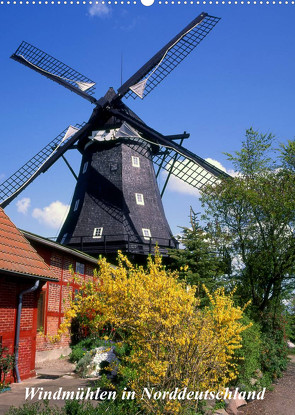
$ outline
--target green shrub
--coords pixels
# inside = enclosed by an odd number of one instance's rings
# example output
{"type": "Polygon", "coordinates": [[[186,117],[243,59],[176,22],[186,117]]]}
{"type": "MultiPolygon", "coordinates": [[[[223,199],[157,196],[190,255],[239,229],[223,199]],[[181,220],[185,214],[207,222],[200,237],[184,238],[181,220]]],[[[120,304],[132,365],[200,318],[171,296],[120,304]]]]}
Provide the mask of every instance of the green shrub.
{"type": "Polygon", "coordinates": [[[73,348],[69,357],[70,362],[75,363],[79,361],[83,356],[85,354],[85,350],[81,347],[77,347],[73,348]]]}
{"type": "Polygon", "coordinates": [[[276,379],[282,376],[284,370],[286,370],[288,361],[287,336],[286,331],[287,323],[284,316],[274,316],[270,314],[264,316],[262,323],[262,335],[261,337],[262,341],[261,368],[267,382],[271,382],[276,379]]]}
{"type": "Polygon", "coordinates": [[[123,401],[119,399],[112,401],[105,401],[99,404],[95,407],[89,402],[67,401],[63,408],[58,408],[49,406],[48,402],[28,403],[19,408],[11,408],[6,415],[139,415],[144,414],[138,407],[134,401],[130,400],[123,401]]]}
{"type": "Polygon", "coordinates": [[[7,347],[2,347],[0,343],[0,391],[8,386],[8,384],[6,381],[6,377],[12,369],[14,364],[14,355],[10,354],[7,347]]]}
{"type": "MultiPolygon", "coordinates": [[[[261,370],[261,355],[262,347],[261,332],[260,327],[258,323],[254,323],[244,332],[242,332],[242,348],[237,350],[236,355],[238,358],[238,369],[239,375],[237,380],[237,384],[245,386],[247,390],[253,390],[253,385],[251,385],[250,380],[251,378],[255,377],[255,373],[257,370],[261,370]]],[[[244,325],[248,325],[251,321],[245,314],[242,320],[244,325]]]]}
{"type": "MultiPolygon", "coordinates": [[[[259,320],[261,324],[255,323],[246,331],[242,333],[242,348],[237,350],[236,354],[238,358],[242,358],[238,364],[238,368],[239,374],[237,384],[242,386],[247,390],[251,390],[263,387],[270,387],[274,380],[282,376],[287,367],[288,359],[287,355],[288,353],[286,342],[288,336],[286,331],[287,327],[287,321],[282,315],[276,316],[270,313],[262,315],[259,320]],[[257,378],[256,370],[261,370],[262,374],[261,378],[257,378]],[[250,381],[252,377],[257,379],[256,384],[253,386],[250,381]]],[[[250,321],[249,317],[243,316],[244,323],[248,324],[250,321]]]]}
{"type": "MultiPolygon", "coordinates": [[[[19,408],[10,408],[9,412],[5,415],[148,415],[149,413],[139,408],[135,400],[124,400],[119,399],[115,400],[107,401],[102,402],[95,407],[89,402],[67,401],[63,408],[57,408],[48,405],[48,402],[36,403],[32,403],[26,404],[19,408]]],[[[193,411],[187,408],[180,415],[203,415],[203,411],[199,412],[193,411]]],[[[222,407],[225,406],[221,404],[216,406],[222,407]]]]}
{"type": "Polygon", "coordinates": [[[87,375],[88,370],[93,354],[90,350],[89,352],[84,353],[84,355],[78,362],[76,366],[76,372],[80,377],[85,378],[87,375]]]}
{"type": "Polygon", "coordinates": [[[281,377],[284,371],[286,370],[288,361],[287,352],[287,348],[286,344],[278,343],[273,337],[263,333],[262,338],[263,343],[262,358],[262,369],[265,374],[268,374],[270,379],[274,380],[281,377]]]}
{"type": "Polygon", "coordinates": [[[29,403],[24,404],[23,406],[19,408],[11,407],[8,412],[7,415],[57,415],[61,414],[60,410],[56,408],[50,407],[48,401],[45,401],[41,403],[40,402],[34,403],[33,404],[29,403]]]}

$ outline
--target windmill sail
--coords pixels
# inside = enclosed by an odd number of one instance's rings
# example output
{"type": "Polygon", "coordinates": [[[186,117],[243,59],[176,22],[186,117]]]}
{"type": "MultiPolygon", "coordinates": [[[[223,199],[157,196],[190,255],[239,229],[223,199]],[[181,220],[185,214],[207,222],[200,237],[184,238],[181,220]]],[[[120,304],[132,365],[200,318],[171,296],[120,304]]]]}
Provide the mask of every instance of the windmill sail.
{"type": "MultiPolygon", "coordinates": [[[[199,164],[197,160],[194,160],[183,155],[179,153],[172,149],[167,149],[163,148],[159,155],[155,155],[153,159],[154,163],[162,169],[186,183],[199,190],[202,190],[203,187],[209,184],[212,185],[220,181],[220,177],[226,176],[226,172],[223,176],[221,172],[220,170],[220,175],[215,174],[207,170],[203,165],[199,164]]],[[[206,160],[202,159],[204,163],[210,164],[206,160]]],[[[213,169],[215,166],[211,165],[213,169]]]]}
{"type": "Polygon", "coordinates": [[[179,246],[173,236],[165,215],[154,167],[158,165],[158,173],[164,170],[168,171],[162,193],[170,177],[174,176],[198,189],[209,183],[213,184],[226,174],[205,160],[175,142],[175,140],[186,138],[187,134],[176,136],[164,136],[144,123],[135,113],[122,102],[122,98],[130,96],[143,98],[150,92],[202,41],[218,22],[219,18],[202,13],[175,37],[126,82],[119,89],[117,95],[111,87],[105,95],[98,100],[91,96],[94,89],[94,82],[41,50],[23,41],[12,58],[67,88],[96,105],[88,121],[82,128],[70,127],[66,129],[0,186],[0,204],[4,208],[30,183],[41,173],[45,172],[60,157],[70,148],[76,147],[83,156],[70,209],[59,235],[58,239],[60,243],[80,249],[91,254],[107,253],[113,255],[120,249],[138,256],[145,255],[152,252],[153,246],[157,244],[162,254],[167,254],[167,250],[179,246]]]}
{"type": "Polygon", "coordinates": [[[177,67],[208,34],[218,22],[220,18],[210,16],[206,13],[202,13],[195,19],[152,58],[118,89],[118,94],[127,98],[131,96],[135,99],[138,97],[143,98],[147,95],[173,70],[177,67]]]}
{"type": "Polygon", "coordinates": [[[48,54],[32,45],[24,41],[23,41],[11,58],[25,65],[67,88],[93,103],[97,101],[93,96],[95,88],[95,83],[87,77],[60,61],[54,58],[48,54]]]}
{"type": "Polygon", "coordinates": [[[56,154],[59,149],[64,148],[73,136],[82,126],[77,124],[75,127],[71,126],[66,128],[39,152],[33,157],[16,172],[12,175],[0,185],[0,206],[4,208],[25,188],[41,173],[45,170],[43,168],[52,156],[56,154]]]}

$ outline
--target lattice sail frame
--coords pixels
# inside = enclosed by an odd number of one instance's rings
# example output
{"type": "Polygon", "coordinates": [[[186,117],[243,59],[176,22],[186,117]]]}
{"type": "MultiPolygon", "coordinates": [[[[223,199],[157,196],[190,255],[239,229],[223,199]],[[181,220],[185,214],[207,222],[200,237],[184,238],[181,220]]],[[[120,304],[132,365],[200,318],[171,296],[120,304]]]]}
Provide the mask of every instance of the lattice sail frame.
{"type": "Polygon", "coordinates": [[[216,184],[220,179],[205,169],[201,166],[195,161],[189,159],[173,150],[162,147],[162,151],[161,149],[160,152],[165,152],[161,155],[157,155],[153,157],[153,162],[162,169],[166,170],[167,172],[195,188],[201,191],[203,187],[209,184],[212,185],[216,184]]]}
{"type": "MultiPolygon", "coordinates": [[[[199,44],[203,40],[219,21],[220,18],[208,15],[199,23],[198,23],[178,39],[166,52],[164,56],[159,63],[146,74],[139,79],[137,83],[138,84],[144,80],[147,80],[145,84],[142,99],[146,96],[173,70],[181,63],[183,59],[187,57],[199,44]]],[[[125,95],[125,99],[131,96],[134,100],[139,96],[130,89],[125,95]]],[[[130,88],[134,87],[136,85],[132,85],[130,88]]]]}
{"type": "MultiPolygon", "coordinates": [[[[137,84],[144,84],[143,98],[147,95],[201,42],[214,27],[220,19],[206,14],[203,18],[196,23],[196,19],[157,54],[154,61],[150,64],[149,69],[145,69],[146,65],[140,70],[140,74],[135,74],[137,84]]],[[[53,80],[60,83],[66,87],[79,94],[93,103],[97,103],[96,99],[89,96],[94,94],[94,82],[65,64],[26,42],[22,42],[12,58],[34,69],[53,80]]],[[[215,183],[219,178],[209,172],[196,161],[185,156],[173,149],[159,144],[146,142],[146,145],[158,146],[159,151],[152,161],[159,166],[159,170],[164,169],[185,182],[199,189],[207,183],[215,183]]],[[[60,149],[69,141],[63,137],[67,130],[67,128],[15,173],[0,185],[0,206],[12,196],[17,194],[27,186],[41,171],[45,171],[48,167],[46,163],[56,151],[57,145],[60,149]]],[[[120,96],[131,96],[135,99],[138,95],[130,90],[120,96]]],[[[199,158],[201,165],[203,160],[199,158]]]]}
{"type": "Polygon", "coordinates": [[[95,87],[95,82],[90,79],[74,69],[53,57],[45,52],[30,44],[24,41],[23,41],[16,51],[12,56],[12,58],[22,58],[25,62],[30,64],[37,69],[43,72],[44,75],[52,75],[59,78],[67,84],[71,85],[71,87],[81,91],[87,91],[87,94],[94,95],[95,87]],[[84,84],[93,85],[86,89],[82,89],[84,84]]]}
{"type": "MultiPolygon", "coordinates": [[[[2,183],[0,185],[0,206],[4,205],[7,200],[14,196],[16,192],[19,193],[29,184],[40,171],[42,167],[49,158],[55,154],[56,150],[66,145],[73,135],[74,134],[69,135],[65,140],[65,136],[69,128],[68,126],[57,136],[18,170],[2,183]]],[[[84,125],[82,124],[77,124],[73,127],[78,130],[84,125]]]]}

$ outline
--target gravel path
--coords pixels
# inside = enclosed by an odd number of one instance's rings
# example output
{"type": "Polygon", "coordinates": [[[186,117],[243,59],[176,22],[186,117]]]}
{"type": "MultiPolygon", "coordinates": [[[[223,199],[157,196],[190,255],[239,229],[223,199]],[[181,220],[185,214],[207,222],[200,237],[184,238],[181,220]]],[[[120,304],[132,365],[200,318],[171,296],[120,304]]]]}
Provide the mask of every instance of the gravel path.
{"type": "Polygon", "coordinates": [[[264,401],[254,401],[250,403],[246,406],[242,408],[238,411],[238,415],[295,415],[295,355],[290,356],[291,360],[288,366],[288,368],[283,377],[279,379],[278,383],[274,385],[274,390],[272,391],[266,392],[264,401]]]}

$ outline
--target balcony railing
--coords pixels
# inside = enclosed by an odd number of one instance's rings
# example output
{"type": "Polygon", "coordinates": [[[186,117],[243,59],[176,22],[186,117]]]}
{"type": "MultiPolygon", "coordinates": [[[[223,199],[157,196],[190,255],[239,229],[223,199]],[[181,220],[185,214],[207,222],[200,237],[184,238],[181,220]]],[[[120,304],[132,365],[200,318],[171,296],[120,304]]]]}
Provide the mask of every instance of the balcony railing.
{"type": "MultiPolygon", "coordinates": [[[[64,245],[71,247],[90,254],[100,254],[115,253],[119,250],[125,253],[141,254],[145,255],[154,253],[155,247],[158,246],[159,252],[163,255],[167,255],[169,249],[178,248],[179,244],[175,238],[145,237],[137,238],[134,236],[123,234],[118,234],[114,235],[103,235],[100,237],[78,236],[73,236],[68,239],[66,239],[64,245]]],[[[56,240],[56,238],[49,238],[52,240],[56,240]]]]}

